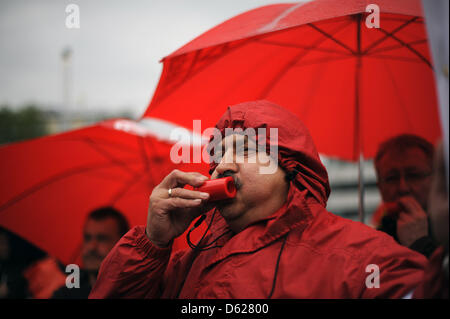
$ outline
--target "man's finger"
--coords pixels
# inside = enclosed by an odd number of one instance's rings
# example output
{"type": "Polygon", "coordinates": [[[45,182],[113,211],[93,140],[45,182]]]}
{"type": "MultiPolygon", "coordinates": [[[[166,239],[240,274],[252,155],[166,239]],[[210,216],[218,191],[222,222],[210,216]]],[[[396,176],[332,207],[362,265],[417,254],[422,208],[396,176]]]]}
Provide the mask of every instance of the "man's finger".
{"type": "Polygon", "coordinates": [[[194,187],[197,187],[202,185],[204,181],[208,180],[207,177],[196,172],[183,172],[175,169],[168,175],[163,180],[160,185],[168,189],[178,187],[182,187],[188,184],[194,187]]]}
{"type": "Polygon", "coordinates": [[[165,206],[169,210],[181,208],[191,208],[200,206],[202,202],[201,199],[192,199],[174,198],[170,198],[166,200],[164,200],[163,206],[165,206]]]}
{"type": "Polygon", "coordinates": [[[421,216],[425,216],[426,214],[423,210],[419,203],[412,197],[408,196],[409,197],[403,197],[399,199],[399,203],[404,207],[405,212],[413,216],[417,216],[417,217],[421,216]]]}
{"type": "Polygon", "coordinates": [[[170,197],[175,198],[194,199],[199,199],[206,200],[210,197],[208,193],[191,190],[180,188],[172,188],[170,197]]]}
{"type": "Polygon", "coordinates": [[[400,212],[399,212],[397,220],[397,223],[406,223],[413,220],[413,217],[407,212],[403,210],[400,212]]]}

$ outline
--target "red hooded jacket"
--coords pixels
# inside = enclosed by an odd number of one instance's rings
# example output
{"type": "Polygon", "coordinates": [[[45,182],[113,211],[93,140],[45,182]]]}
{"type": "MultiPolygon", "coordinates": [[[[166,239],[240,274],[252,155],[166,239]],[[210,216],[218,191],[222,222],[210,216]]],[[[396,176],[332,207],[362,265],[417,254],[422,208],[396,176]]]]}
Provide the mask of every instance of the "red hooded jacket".
{"type": "MultiPolygon", "coordinates": [[[[90,298],[325,298],[401,298],[413,290],[422,278],[426,260],[424,256],[397,244],[390,236],[357,222],[345,219],[328,212],[325,207],[330,190],[327,173],[321,162],[309,132],[301,121],[285,109],[266,101],[255,101],[229,107],[216,126],[223,132],[226,127],[247,129],[265,127],[269,134],[271,128],[278,128],[278,163],[291,179],[289,191],[285,205],[268,217],[250,225],[236,235],[231,233],[225,220],[218,214],[209,213],[207,221],[212,221],[210,231],[203,242],[209,243],[218,238],[213,248],[202,251],[191,249],[171,254],[171,247],[163,249],[153,246],[145,234],[145,226],[138,226],[129,231],[116,245],[103,262],[90,298]]],[[[267,136],[267,152],[272,147],[267,136]]]]}

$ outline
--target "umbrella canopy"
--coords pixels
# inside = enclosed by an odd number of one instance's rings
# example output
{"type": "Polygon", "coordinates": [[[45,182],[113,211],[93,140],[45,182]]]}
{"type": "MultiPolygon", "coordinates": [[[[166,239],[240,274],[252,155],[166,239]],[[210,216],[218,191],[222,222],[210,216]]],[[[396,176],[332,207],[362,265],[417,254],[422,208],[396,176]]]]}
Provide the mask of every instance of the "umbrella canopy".
{"type": "MultiPolygon", "coordinates": [[[[2,178],[2,185],[0,189],[0,225],[26,239],[66,264],[76,262],[82,242],[82,231],[86,216],[90,211],[103,206],[113,206],[126,216],[131,226],[146,224],[148,200],[152,190],[170,171],[176,168],[187,171],[197,171],[207,175],[208,167],[203,164],[186,164],[176,165],[171,162],[169,154],[172,144],[158,140],[132,121],[122,120],[111,120],[88,127],[60,134],[0,147],[0,174],[2,178]]],[[[185,245],[185,238],[180,238],[179,246],[185,245]]]]}
{"type": "Polygon", "coordinates": [[[194,119],[202,120],[202,127],[212,127],[228,105],[251,100],[266,99],[286,107],[297,115],[309,128],[320,153],[346,160],[358,160],[361,154],[366,158],[373,157],[380,142],[394,135],[405,133],[417,134],[433,142],[441,135],[433,74],[420,0],[381,0],[376,2],[380,10],[380,28],[367,28],[366,23],[369,14],[365,8],[374,1],[348,0],[317,0],[305,3],[270,5],[246,12],[223,23],[203,34],[164,59],[164,68],[153,98],[144,116],[157,117],[190,128],[194,119]]]}

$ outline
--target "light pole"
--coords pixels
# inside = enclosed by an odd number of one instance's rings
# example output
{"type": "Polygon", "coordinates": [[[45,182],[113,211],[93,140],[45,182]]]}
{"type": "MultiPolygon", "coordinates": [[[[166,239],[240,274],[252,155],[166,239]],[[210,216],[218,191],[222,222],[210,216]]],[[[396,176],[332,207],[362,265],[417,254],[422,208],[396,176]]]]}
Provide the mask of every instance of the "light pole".
{"type": "Polygon", "coordinates": [[[62,64],[62,91],[63,89],[62,95],[63,105],[62,112],[62,130],[65,131],[69,129],[69,117],[70,109],[71,87],[71,66],[72,50],[69,46],[63,49],[61,54],[62,64]]]}

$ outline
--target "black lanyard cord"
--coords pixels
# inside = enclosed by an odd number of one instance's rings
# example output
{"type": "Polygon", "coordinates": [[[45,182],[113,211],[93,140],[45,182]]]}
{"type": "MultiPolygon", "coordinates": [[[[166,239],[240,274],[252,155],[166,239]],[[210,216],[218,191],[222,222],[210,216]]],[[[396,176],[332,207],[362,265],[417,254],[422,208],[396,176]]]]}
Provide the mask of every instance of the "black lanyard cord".
{"type": "Polygon", "coordinates": [[[215,208],[210,221],[206,230],[199,241],[197,245],[191,242],[190,236],[191,232],[199,226],[203,221],[206,217],[206,215],[202,215],[196,222],[192,228],[189,231],[186,237],[187,241],[188,244],[191,249],[199,251],[203,251],[214,248],[219,247],[221,247],[216,245],[212,247],[212,245],[225,235],[231,232],[231,230],[229,230],[219,236],[213,240],[213,241],[202,246],[200,246],[201,243],[212,226],[213,220],[217,211],[217,208],[215,208]]]}
{"type": "Polygon", "coordinates": [[[288,235],[287,233],[284,237],[279,253],[277,259],[275,267],[274,276],[272,284],[272,287],[268,297],[268,299],[271,299],[275,289],[278,271],[282,252],[285,246],[287,239],[288,235]]]}

